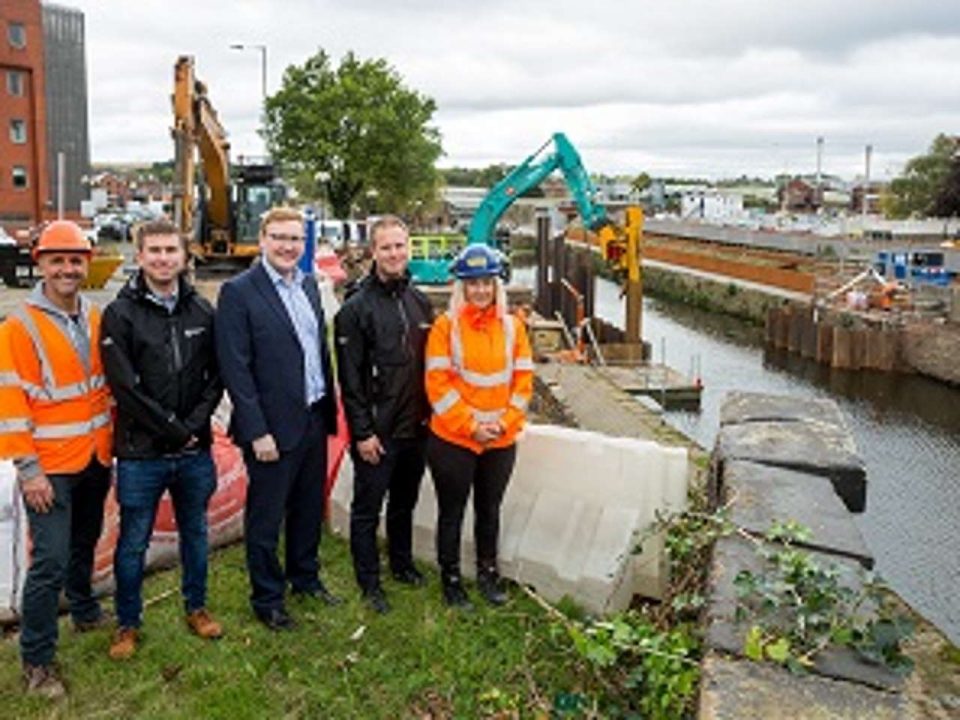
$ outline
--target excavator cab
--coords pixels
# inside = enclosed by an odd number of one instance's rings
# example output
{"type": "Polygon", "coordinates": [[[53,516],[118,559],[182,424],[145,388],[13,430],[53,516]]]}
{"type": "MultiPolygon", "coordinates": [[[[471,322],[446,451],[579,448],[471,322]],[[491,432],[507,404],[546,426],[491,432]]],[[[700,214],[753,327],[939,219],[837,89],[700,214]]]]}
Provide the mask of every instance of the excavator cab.
{"type": "Polygon", "coordinates": [[[234,236],[237,244],[257,246],[260,220],[261,216],[271,208],[282,203],[286,197],[286,187],[276,178],[275,167],[267,162],[258,164],[239,165],[236,169],[233,186],[233,198],[235,225],[234,236]]]}

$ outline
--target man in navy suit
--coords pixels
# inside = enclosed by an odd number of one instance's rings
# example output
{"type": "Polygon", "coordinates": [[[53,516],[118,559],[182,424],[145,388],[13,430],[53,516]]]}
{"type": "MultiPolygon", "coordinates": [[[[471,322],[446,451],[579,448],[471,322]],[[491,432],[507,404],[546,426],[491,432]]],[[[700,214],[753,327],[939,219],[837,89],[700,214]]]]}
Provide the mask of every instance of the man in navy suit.
{"type": "Polygon", "coordinates": [[[336,432],[336,402],[323,312],[316,283],[296,266],[304,251],[304,228],[301,213],[289,208],[273,208],[262,218],[260,232],[261,262],[223,285],[219,296],[215,328],[217,351],[222,377],[233,404],[230,434],[243,451],[249,482],[244,521],[246,557],[251,583],[251,602],[255,615],[273,631],[295,627],[283,601],[288,582],[294,595],[317,598],[330,605],[340,602],[326,590],[319,576],[318,550],[327,462],[327,436],[336,432]],[[277,554],[281,524],[285,525],[285,567],[281,567],[277,554]]]}

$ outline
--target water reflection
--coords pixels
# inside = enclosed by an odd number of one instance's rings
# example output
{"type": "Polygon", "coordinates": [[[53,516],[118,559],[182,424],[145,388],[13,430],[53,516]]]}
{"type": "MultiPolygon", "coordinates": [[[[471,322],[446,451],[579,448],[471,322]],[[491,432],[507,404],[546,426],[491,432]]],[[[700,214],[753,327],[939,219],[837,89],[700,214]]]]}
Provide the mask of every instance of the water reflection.
{"type": "Polygon", "coordinates": [[[893,375],[872,370],[852,371],[838,370],[780,350],[769,348],[764,350],[763,359],[764,367],[785,371],[816,386],[827,390],[830,394],[851,400],[868,402],[877,414],[877,420],[914,422],[918,420],[953,433],[960,428],[960,404],[957,391],[940,383],[918,375],[893,375]]]}

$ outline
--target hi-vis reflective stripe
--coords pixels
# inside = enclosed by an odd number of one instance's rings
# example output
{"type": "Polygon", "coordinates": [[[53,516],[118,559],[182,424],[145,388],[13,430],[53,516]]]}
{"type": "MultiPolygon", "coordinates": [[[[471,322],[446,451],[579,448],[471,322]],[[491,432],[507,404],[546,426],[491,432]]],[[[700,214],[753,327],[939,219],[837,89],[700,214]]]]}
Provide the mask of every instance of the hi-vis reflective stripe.
{"type": "Polygon", "coordinates": [[[17,387],[21,386],[21,381],[20,377],[17,373],[10,371],[6,371],[4,372],[0,372],[0,387],[7,386],[12,386],[17,387]]]}
{"type": "Polygon", "coordinates": [[[433,403],[433,410],[439,415],[441,415],[453,408],[460,399],[459,393],[455,390],[451,389],[435,403],[433,403]]]}
{"type": "Polygon", "coordinates": [[[15,418],[13,419],[0,420],[0,433],[30,432],[33,428],[30,420],[25,418],[15,418]]]}
{"type": "Polygon", "coordinates": [[[105,378],[101,375],[96,375],[91,377],[89,382],[80,382],[64,386],[46,389],[45,393],[51,400],[60,401],[71,400],[83,397],[92,390],[102,388],[105,384],[105,378]]]}
{"type": "Polygon", "coordinates": [[[522,411],[526,411],[528,404],[527,399],[522,396],[518,394],[513,394],[510,399],[510,404],[515,407],[522,411]]]}
{"type": "Polygon", "coordinates": [[[48,396],[47,392],[41,387],[29,382],[25,380],[21,380],[20,385],[24,392],[30,397],[34,399],[40,399],[47,398],[48,396]]]}
{"type": "Polygon", "coordinates": [[[30,314],[22,306],[13,311],[12,315],[20,321],[31,338],[41,366],[41,371],[45,386],[49,388],[54,386],[55,380],[51,364],[46,352],[39,330],[30,314]]]}
{"type": "Polygon", "coordinates": [[[524,357],[516,360],[515,365],[515,370],[522,371],[534,371],[535,367],[532,358],[528,358],[524,357]]]}
{"type": "Polygon", "coordinates": [[[466,382],[477,387],[484,387],[488,388],[506,384],[510,382],[512,373],[506,370],[494,373],[484,374],[462,369],[459,374],[466,382]]]}
{"type": "Polygon", "coordinates": [[[89,380],[58,387],[56,385],[51,363],[41,340],[39,330],[27,311],[19,307],[13,314],[21,321],[30,336],[40,362],[44,385],[43,389],[26,381],[20,381],[21,386],[28,395],[35,399],[48,399],[54,401],[61,401],[77,399],[82,397],[92,390],[100,389],[107,383],[103,374],[92,375],[89,380]]]}
{"type": "Polygon", "coordinates": [[[451,361],[450,357],[432,357],[427,359],[425,367],[426,371],[446,369],[451,369],[451,361]]]}
{"type": "Polygon", "coordinates": [[[493,410],[489,411],[473,410],[472,412],[474,419],[478,422],[496,422],[502,417],[504,410],[493,410]]]}
{"type": "MultiPolygon", "coordinates": [[[[509,383],[514,370],[514,348],[516,327],[513,316],[507,314],[502,320],[504,331],[505,368],[502,372],[486,374],[476,373],[465,369],[463,359],[463,348],[459,324],[455,318],[451,318],[451,346],[453,367],[462,378],[469,383],[481,387],[490,387],[509,383]]],[[[531,362],[530,370],[534,369],[531,362]]]]}
{"type": "Polygon", "coordinates": [[[108,424],[110,420],[110,411],[96,415],[89,421],[59,424],[46,424],[38,426],[34,429],[33,435],[36,440],[59,439],[82,436],[108,424]]]}
{"type": "Polygon", "coordinates": [[[91,377],[90,383],[81,382],[59,387],[49,388],[43,388],[27,381],[21,380],[20,385],[26,394],[35,400],[67,401],[84,397],[92,389],[101,389],[106,383],[105,378],[102,374],[91,377]]]}

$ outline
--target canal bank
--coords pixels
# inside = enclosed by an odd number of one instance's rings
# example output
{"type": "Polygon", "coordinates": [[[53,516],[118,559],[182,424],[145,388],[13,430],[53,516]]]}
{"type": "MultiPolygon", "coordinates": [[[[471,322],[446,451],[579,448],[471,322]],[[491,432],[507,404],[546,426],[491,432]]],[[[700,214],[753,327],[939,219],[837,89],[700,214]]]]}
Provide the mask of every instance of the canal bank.
{"type": "Polygon", "coordinates": [[[865,315],[833,309],[827,312],[812,313],[810,294],[652,260],[643,261],[643,282],[645,295],[707,311],[727,315],[751,324],[766,327],[768,339],[774,345],[836,367],[857,370],[862,368],[918,374],[955,386],[960,386],[960,368],[955,360],[960,351],[960,324],[920,315],[906,320],[884,316],[871,323],[865,315]]]}
{"type": "MultiPolygon", "coordinates": [[[[955,481],[960,463],[960,391],[925,377],[864,371],[856,372],[837,370],[764,349],[761,330],[753,325],[678,304],[645,299],[643,337],[652,344],[656,361],[664,348],[666,362],[673,367],[685,369],[698,357],[704,384],[701,412],[665,412],[667,422],[706,448],[713,448],[720,425],[720,408],[725,397],[732,391],[748,391],[808,398],[834,398],[848,422],[867,469],[868,483],[866,510],[856,521],[877,561],[877,572],[916,610],[944,632],[956,644],[960,639],[960,570],[955,559],[960,556],[960,485],[955,481]]],[[[599,279],[597,289],[597,313],[613,324],[623,325],[623,306],[616,283],[599,279]]]]}

